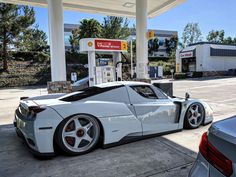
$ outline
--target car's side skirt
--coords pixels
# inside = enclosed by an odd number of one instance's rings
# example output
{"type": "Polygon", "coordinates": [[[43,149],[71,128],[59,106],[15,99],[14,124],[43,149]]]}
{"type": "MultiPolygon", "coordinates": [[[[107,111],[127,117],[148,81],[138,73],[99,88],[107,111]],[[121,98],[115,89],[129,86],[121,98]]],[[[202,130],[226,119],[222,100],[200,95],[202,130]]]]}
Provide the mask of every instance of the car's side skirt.
{"type": "Polygon", "coordinates": [[[182,129],[176,129],[178,130],[173,130],[165,132],[153,134],[148,135],[136,136],[130,136],[128,135],[121,139],[120,141],[112,143],[106,144],[103,145],[103,148],[108,148],[116,146],[125,144],[138,141],[141,140],[155,137],[168,134],[182,131],[182,129]]]}

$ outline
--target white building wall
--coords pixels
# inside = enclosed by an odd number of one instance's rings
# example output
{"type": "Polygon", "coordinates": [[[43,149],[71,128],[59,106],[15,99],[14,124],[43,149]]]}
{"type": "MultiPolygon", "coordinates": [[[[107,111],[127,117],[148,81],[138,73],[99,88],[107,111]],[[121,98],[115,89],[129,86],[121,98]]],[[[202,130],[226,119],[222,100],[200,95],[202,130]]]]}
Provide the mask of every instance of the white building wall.
{"type": "Polygon", "coordinates": [[[204,45],[197,45],[196,48],[196,71],[204,71],[204,65],[205,67],[204,61],[206,60],[205,58],[205,54],[207,53],[204,47],[202,46],[204,45]]]}
{"type": "Polygon", "coordinates": [[[236,57],[222,56],[210,56],[210,49],[211,47],[221,49],[232,49],[236,50],[236,46],[218,45],[209,44],[205,44],[203,45],[198,45],[198,51],[196,56],[197,58],[197,63],[203,62],[202,63],[202,70],[200,67],[196,69],[198,70],[196,71],[226,71],[233,68],[236,68],[236,57]]]}

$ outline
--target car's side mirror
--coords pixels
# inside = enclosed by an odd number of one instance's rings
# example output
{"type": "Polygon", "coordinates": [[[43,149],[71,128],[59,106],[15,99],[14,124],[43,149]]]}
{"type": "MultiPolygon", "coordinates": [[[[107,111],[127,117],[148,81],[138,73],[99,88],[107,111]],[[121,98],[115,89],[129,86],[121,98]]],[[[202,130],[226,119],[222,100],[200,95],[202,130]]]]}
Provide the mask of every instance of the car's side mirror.
{"type": "Polygon", "coordinates": [[[185,95],[185,100],[188,100],[190,98],[190,94],[186,92],[185,95]]]}

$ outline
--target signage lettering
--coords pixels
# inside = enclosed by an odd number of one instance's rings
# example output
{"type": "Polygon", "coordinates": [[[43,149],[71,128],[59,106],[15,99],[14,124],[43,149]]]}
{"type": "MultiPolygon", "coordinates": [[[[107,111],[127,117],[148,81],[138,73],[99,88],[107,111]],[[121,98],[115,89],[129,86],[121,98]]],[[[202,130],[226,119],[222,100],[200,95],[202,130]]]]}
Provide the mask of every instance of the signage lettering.
{"type": "Polygon", "coordinates": [[[193,56],[193,52],[191,51],[188,52],[180,53],[180,57],[181,59],[184,58],[192,58],[193,56]]]}

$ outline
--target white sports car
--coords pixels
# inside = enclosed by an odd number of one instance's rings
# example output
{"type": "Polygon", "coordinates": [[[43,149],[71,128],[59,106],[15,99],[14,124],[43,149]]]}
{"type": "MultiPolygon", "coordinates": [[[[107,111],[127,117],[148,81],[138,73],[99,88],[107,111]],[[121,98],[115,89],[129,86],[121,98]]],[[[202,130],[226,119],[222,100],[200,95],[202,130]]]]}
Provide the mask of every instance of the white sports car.
{"type": "Polygon", "coordinates": [[[96,147],[99,141],[106,147],[155,135],[172,132],[179,131],[184,128],[198,128],[201,124],[205,125],[213,121],[212,110],[208,104],[200,100],[188,99],[188,95],[185,99],[177,98],[170,98],[159,89],[151,84],[139,82],[126,82],[113,82],[90,87],[82,91],[69,94],[56,94],[27,98],[22,98],[19,106],[16,111],[14,123],[17,134],[25,140],[27,145],[37,155],[50,155],[54,153],[54,149],[57,147],[66,153],[72,155],[78,155],[87,153],[96,147]]]}

